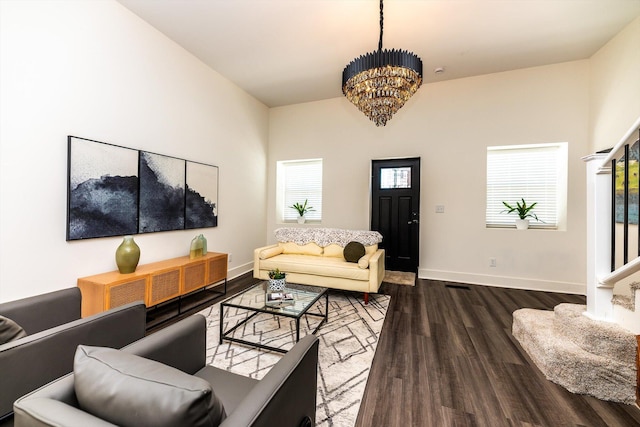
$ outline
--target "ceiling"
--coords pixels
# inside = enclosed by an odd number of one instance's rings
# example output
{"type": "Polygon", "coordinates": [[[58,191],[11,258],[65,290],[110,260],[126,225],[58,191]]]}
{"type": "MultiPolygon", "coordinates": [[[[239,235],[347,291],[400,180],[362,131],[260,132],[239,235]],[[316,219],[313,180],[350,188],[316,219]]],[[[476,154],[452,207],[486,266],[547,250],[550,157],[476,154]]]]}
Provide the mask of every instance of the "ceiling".
{"type": "MultiPolygon", "coordinates": [[[[345,66],[356,57],[377,49],[379,34],[379,2],[375,0],[117,0],[122,4],[222,75],[268,106],[273,107],[332,98],[341,96],[341,74],[345,66]]],[[[427,83],[588,58],[640,14],[640,0],[387,0],[384,4],[384,48],[409,50],[421,57],[424,65],[424,79],[427,83]],[[437,67],[444,67],[445,73],[433,73],[437,67]]]]}

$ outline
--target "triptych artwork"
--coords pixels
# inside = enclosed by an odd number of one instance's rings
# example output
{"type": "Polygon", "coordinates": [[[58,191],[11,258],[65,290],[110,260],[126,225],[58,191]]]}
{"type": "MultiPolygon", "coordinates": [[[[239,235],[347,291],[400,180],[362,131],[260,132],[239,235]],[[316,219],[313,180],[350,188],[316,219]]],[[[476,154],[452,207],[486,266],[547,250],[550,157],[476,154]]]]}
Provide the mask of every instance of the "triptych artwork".
{"type": "Polygon", "coordinates": [[[215,227],[218,221],[218,167],[210,165],[76,137],[68,136],[68,195],[67,240],[75,240],[99,237],[116,236],[163,231],[215,227]]]}

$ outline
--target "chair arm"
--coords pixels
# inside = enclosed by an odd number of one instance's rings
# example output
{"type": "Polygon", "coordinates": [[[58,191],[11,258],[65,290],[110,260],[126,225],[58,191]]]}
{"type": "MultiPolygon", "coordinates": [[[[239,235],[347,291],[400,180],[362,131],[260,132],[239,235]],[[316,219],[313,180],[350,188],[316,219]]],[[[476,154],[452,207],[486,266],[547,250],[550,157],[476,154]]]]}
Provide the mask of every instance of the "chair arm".
{"type": "Polygon", "coordinates": [[[143,337],[146,329],[146,307],[142,302],[129,304],[85,318],[81,319],[4,344],[0,346],[0,370],[2,374],[2,380],[0,384],[0,417],[11,413],[14,401],[19,397],[47,383],[72,371],[74,355],[77,347],[80,344],[119,348],[143,337]]]}
{"type": "Polygon", "coordinates": [[[0,304],[0,314],[11,319],[17,323],[30,335],[67,323],[81,318],[81,293],[79,288],[73,287],[4,303],[0,304]]]}
{"type": "Polygon", "coordinates": [[[171,366],[189,374],[194,374],[206,365],[206,319],[201,315],[194,315],[184,319],[123,348],[124,351],[171,366]]]}
{"type": "MultiPolygon", "coordinates": [[[[274,425],[274,420],[278,420],[278,425],[285,426],[299,426],[305,417],[315,420],[317,389],[318,339],[313,335],[309,335],[300,340],[256,385],[229,416],[221,423],[219,427],[268,427],[274,425]]],[[[309,425],[315,425],[314,421],[309,425]]]]}
{"type": "Polygon", "coordinates": [[[33,397],[31,398],[18,400],[15,405],[15,414],[14,427],[39,427],[54,426],[77,427],[105,427],[110,426],[115,427],[115,425],[94,416],[76,407],[68,405],[63,402],[54,399],[46,398],[37,398],[33,397]]]}

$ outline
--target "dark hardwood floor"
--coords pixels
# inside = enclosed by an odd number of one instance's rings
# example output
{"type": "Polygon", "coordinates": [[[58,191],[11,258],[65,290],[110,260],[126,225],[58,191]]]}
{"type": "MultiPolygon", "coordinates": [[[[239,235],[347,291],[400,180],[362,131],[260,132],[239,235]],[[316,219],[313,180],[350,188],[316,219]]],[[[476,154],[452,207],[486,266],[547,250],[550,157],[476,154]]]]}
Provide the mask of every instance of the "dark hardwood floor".
{"type": "MultiPolygon", "coordinates": [[[[357,427],[386,426],[422,426],[426,427],[471,426],[489,427],[514,426],[611,426],[615,427],[640,426],[640,409],[634,406],[602,401],[592,397],[573,394],[547,380],[532,362],[511,333],[513,311],[520,308],[550,309],[562,302],[585,304],[583,296],[480,286],[418,279],[416,287],[384,284],[380,291],[392,297],[356,423],[357,427]]],[[[205,305],[198,305],[202,299],[212,297],[207,291],[194,294],[182,302],[181,315],[149,329],[150,333],[200,310],[205,306],[223,300],[256,282],[249,273],[229,282],[227,295],[217,297],[205,305]]],[[[176,303],[157,308],[151,315],[152,322],[159,322],[177,313],[176,303]]]]}
{"type": "Polygon", "coordinates": [[[550,309],[562,302],[585,304],[585,298],[581,296],[460,284],[420,279],[415,287],[384,284],[381,291],[392,296],[356,424],[360,427],[384,426],[640,426],[640,409],[634,406],[602,401],[588,396],[576,395],[547,380],[532,362],[511,333],[513,311],[520,308],[550,309]]]}

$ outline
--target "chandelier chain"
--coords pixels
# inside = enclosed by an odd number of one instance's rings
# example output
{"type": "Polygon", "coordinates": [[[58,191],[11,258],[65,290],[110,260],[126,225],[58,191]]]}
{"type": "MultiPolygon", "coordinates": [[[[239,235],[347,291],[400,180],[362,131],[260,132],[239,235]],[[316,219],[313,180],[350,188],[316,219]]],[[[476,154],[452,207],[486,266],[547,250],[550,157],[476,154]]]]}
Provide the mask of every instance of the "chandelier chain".
{"type": "Polygon", "coordinates": [[[383,33],[383,0],[380,0],[380,34],[378,47],[378,51],[382,51],[383,33]]]}

